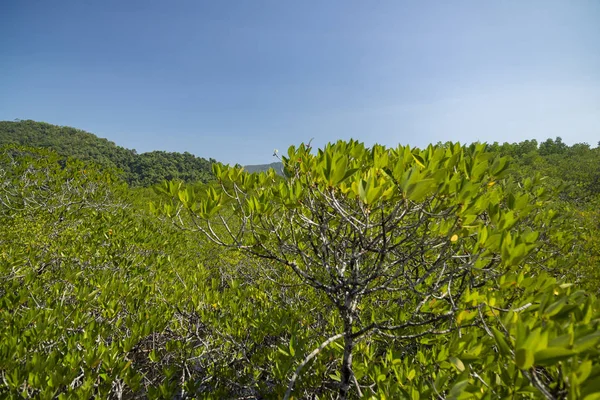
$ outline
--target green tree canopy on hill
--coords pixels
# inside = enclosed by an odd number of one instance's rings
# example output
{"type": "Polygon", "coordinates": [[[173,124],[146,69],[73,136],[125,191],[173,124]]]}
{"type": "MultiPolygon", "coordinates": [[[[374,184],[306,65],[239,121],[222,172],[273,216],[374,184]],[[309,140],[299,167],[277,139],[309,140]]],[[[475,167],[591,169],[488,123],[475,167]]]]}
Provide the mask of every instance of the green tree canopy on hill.
{"type": "Polygon", "coordinates": [[[124,179],[130,184],[136,186],[149,186],[165,180],[175,179],[190,182],[206,182],[212,179],[211,161],[193,155],[189,153],[181,153],[157,151],[139,154],[134,150],[124,148],[106,139],[100,138],[93,134],[82,130],[29,120],[21,121],[0,121],[0,145],[15,144],[41,148],[49,148],[64,156],[74,157],[86,161],[91,161],[105,168],[116,168],[122,171],[124,179]]]}

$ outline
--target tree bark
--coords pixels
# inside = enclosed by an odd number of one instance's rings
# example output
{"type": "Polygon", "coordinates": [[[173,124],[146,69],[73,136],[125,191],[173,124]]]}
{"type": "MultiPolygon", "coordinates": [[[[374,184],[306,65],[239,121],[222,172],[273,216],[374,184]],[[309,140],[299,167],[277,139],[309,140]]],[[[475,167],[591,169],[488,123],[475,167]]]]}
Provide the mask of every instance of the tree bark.
{"type": "Polygon", "coordinates": [[[353,377],[352,363],[353,355],[353,350],[355,343],[353,335],[353,324],[354,320],[353,316],[356,303],[355,299],[348,296],[345,303],[345,307],[342,308],[341,312],[344,323],[344,351],[341,369],[341,378],[339,394],[339,400],[347,400],[353,377]]]}
{"type": "Polygon", "coordinates": [[[344,337],[344,352],[341,371],[341,382],[339,394],[339,398],[342,400],[346,400],[348,397],[348,393],[351,386],[353,374],[352,369],[352,354],[354,345],[354,341],[351,330],[349,332],[345,332],[344,337]]]}

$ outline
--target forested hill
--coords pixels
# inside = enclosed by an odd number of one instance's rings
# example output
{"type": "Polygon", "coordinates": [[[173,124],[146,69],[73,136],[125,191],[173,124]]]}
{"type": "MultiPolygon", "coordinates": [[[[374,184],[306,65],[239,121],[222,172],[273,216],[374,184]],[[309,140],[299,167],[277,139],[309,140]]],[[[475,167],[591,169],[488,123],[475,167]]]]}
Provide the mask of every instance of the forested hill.
{"type": "MultiPolygon", "coordinates": [[[[15,144],[52,149],[61,155],[92,161],[102,166],[122,170],[126,181],[132,186],[150,186],[165,180],[182,180],[188,182],[206,182],[213,179],[211,164],[216,160],[197,157],[187,152],[183,153],[156,151],[139,154],[134,150],[128,149],[88,132],[78,129],[29,120],[20,121],[0,121],[0,145],[15,144]]],[[[569,187],[561,192],[569,201],[585,202],[595,198],[600,194],[600,147],[593,148],[585,143],[566,145],[559,137],[539,143],[534,140],[526,140],[520,143],[488,144],[488,150],[510,157],[513,163],[513,173],[523,176],[531,176],[539,172],[556,185],[565,184],[569,187]]],[[[282,174],[282,166],[281,162],[243,167],[249,172],[259,172],[273,168],[277,173],[282,174]]]]}
{"type": "Polygon", "coordinates": [[[0,121],[0,146],[10,144],[17,144],[34,147],[51,148],[61,155],[74,157],[85,161],[89,160],[109,168],[117,168],[123,171],[125,180],[130,184],[136,186],[149,186],[164,180],[178,179],[188,182],[206,182],[212,179],[211,160],[197,157],[187,152],[183,153],[158,151],[139,154],[134,150],[124,148],[106,139],[100,138],[93,134],[76,128],[59,126],[30,120],[21,121],[0,121]]]}

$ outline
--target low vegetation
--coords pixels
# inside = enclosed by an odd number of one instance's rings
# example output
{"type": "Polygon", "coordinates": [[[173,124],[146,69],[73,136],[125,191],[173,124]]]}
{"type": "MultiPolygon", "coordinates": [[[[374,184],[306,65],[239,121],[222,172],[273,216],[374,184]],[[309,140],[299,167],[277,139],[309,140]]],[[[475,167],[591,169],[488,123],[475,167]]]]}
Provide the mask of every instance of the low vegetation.
{"type": "Polygon", "coordinates": [[[600,334],[598,208],[600,185],[600,150],[586,145],[566,146],[559,138],[539,144],[534,141],[500,145],[439,143],[426,148],[367,146],[355,141],[341,141],[317,150],[306,145],[292,146],[282,159],[283,177],[272,170],[255,173],[213,162],[209,179],[168,180],[155,184],[161,174],[146,180],[114,161],[120,148],[107,145],[106,160],[35,142],[36,148],[12,143],[0,148],[0,398],[243,398],[494,399],[499,398],[600,399],[600,334]]]}

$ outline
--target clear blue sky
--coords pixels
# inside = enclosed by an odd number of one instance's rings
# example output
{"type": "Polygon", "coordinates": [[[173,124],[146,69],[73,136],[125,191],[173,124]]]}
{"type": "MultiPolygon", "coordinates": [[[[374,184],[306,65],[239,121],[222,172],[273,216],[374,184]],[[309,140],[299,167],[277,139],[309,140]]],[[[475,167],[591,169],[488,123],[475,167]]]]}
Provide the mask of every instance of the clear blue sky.
{"type": "Polygon", "coordinates": [[[439,141],[517,141],[561,136],[566,143],[587,142],[595,146],[600,139],[600,0],[407,1],[289,0],[186,1],[148,0],[4,0],[0,2],[0,120],[31,119],[84,129],[140,152],[153,150],[186,151],[225,162],[246,164],[273,162],[272,151],[313,139],[317,146],[341,138],[355,138],[369,143],[425,145],[439,141]]]}

